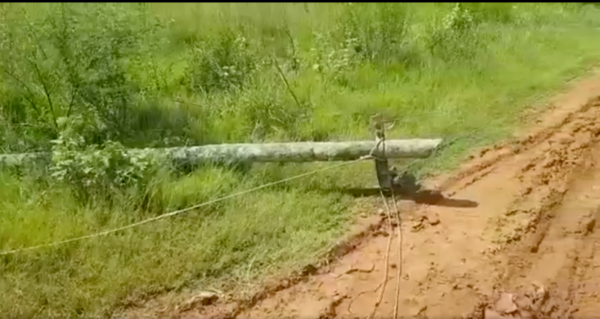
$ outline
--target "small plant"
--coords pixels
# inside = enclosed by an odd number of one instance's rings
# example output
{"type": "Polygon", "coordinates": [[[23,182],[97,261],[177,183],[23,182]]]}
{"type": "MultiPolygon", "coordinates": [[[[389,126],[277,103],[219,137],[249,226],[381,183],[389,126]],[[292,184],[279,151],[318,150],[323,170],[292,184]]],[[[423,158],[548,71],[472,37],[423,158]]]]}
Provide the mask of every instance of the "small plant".
{"type": "Polygon", "coordinates": [[[432,55],[447,61],[462,61],[470,57],[477,48],[476,25],[470,10],[459,3],[456,3],[450,12],[445,15],[441,21],[435,21],[429,27],[426,33],[425,39],[426,47],[432,55]]]}
{"type": "Polygon", "coordinates": [[[240,88],[250,76],[255,66],[256,62],[249,51],[249,46],[245,38],[241,36],[237,36],[231,32],[222,32],[221,36],[204,42],[204,46],[193,48],[192,58],[187,73],[187,80],[189,89],[196,92],[211,93],[236,88],[240,88]]]}
{"type": "Polygon", "coordinates": [[[361,46],[359,38],[353,37],[351,33],[347,33],[341,43],[336,43],[333,39],[332,35],[327,33],[323,34],[314,32],[315,46],[311,48],[307,57],[313,71],[315,71],[330,77],[339,83],[344,81],[346,73],[354,69],[365,58],[357,50],[361,46]]]}
{"type": "Polygon", "coordinates": [[[409,19],[406,5],[399,3],[388,3],[375,6],[368,4],[357,4],[345,7],[346,13],[342,19],[343,30],[347,46],[352,48],[356,55],[363,60],[382,63],[401,61],[405,59],[408,52],[408,35],[407,31],[408,27],[407,20],[409,19]]]}
{"type": "Polygon", "coordinates": [[[127,188],[134,188],[141,192],[147,182],[156,171],[158,160],[147,154],[141,152],[131,156],[120,143],[108,140],[101,145],[90,144],[85,136],[90,132],[89,127],[94,124],[80,116],[69,118],[59,118],[60,131],[58,139],[53,141],[51,175],[56,180],[71,186],[79,200],[87,202],[97,194],[104,198],[109,198],[111,194],[127,188]]]}
{"type": "Polygon", "coordinates": [[[473,18],[469,10],[469,9],[463,7],[460,3],[456,3],[450,13],[445,16],[442,21],[442,30],[447,32],[462,33],[468,31],[473,25],[473,18]]]}

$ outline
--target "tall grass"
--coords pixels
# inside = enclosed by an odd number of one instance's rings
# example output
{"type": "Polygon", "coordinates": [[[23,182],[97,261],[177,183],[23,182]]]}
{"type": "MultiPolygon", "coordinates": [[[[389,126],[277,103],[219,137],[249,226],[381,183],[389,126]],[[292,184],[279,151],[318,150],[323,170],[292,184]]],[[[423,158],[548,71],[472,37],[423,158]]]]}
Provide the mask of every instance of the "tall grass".
{"type": "MultiPolygon", "coordinates": [[[[302,172],[317,165],[263,165],[239,170],[226,167],[173,168],[149,159],[124,157],[123,147],[155,147],[230,142],[329,140],[371,138],[367,123],[373,113],[383,113],[398,120],[390,136],[458,138],[457,142],[432,159],[418,162],[410,168],[423,175],[451,167],[462,159],[467,149],[505,137],[518,123],[518,114],[536,96],[548,92],[598,59],[600,12],[594,5],[505,3],[431,4],[150,4],[0,4],[0,152],[53,151],[53,162],[46,168],[23,168],[0,171],[0,248],[11,249],[70,238],[116,227],[302,172]],[[79,150],[83,156],[69,156],[68,150],[79,150]],[[289,84],[283,83],[279,69],[289,84]]],[[[267,276],[281,274],[315,258],[315,253],[341,235],[352,218],[353,199],[341,191],[325,192],[327,188],[370,186],[375,182],[369,162],[268,189],[123,232],[90,240],[0,257],[0,315],[15,317],[77,317],[107,315],[164,293],[224,286],[240,289],[267,276]]]]}

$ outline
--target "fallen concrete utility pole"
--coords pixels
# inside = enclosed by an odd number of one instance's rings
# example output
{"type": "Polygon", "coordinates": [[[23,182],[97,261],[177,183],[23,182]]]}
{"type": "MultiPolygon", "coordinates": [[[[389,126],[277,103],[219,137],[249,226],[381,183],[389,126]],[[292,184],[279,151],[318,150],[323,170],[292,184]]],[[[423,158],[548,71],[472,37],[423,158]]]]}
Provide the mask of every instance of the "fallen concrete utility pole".
{"type": "MultiPolygon", "coordinates": [[[[188,160],[194,162],[215,161],[219,162],[226,161],[255,162],[303,162],[326,161],[348,161],[357,159],[370,153],[376,146],[376,141],[355,141],[351,142],[308,142],[286,143],[246,144],[227,144],[167,149],[174,160],[188,160]]],[[[413,158],[426,157],[441,143],[441,139],[414,139],[410,140],[387,140],[385,154],[387,158],[413,158]]],[[[373,155],[382,157],[381,146],[373,155]]]]}
{"type": "MultiPolygon", "coordinates": [[[[333,142],[307,142],[248,144],[219,144],[190,147],[159,148],[153,149],[131,149],[127,151],[132,155],[136,155],[144,153],[149,153],[159,156],[165,156],[178,163],[198,164],[206,162],[296,162],[333,161],[347,161],[354,160],[369,154],[376,147],[377,141],[369,141],[333,142]]],[[[442,139],[405,139],[401,140],[385,140],[385,157],[390,159],[397,158],[421,158],[429,156],[434,149],[441,143],[442,139]]],[[[50,160],[51,153],[27,153],[25,154],[10,154],[0,155],[0,167],[18,166],[28,161],[45,160],[50,160]]],[[[377,157],[384,157],[381,145],[372,154],[377,157]]]]}

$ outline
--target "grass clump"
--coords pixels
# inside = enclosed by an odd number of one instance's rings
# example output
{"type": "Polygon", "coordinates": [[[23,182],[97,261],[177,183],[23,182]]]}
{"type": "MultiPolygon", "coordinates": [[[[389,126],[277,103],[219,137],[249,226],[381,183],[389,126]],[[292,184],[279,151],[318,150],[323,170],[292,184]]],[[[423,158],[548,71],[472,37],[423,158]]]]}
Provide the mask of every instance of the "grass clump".
{"type": "MultiPolygon", "coordinates": [[[[471,3],[451,4],[185,4],[0,4],[0,123],[0,152],[7,153],[46,151],[54,153],[49,166],[0,170],[0,249],[11,249],[62,240],[120,226],[300,173],[320,165],[263,165],[252,167],[171,167],[154,158],[126,156],[125,148],[200,145],[207,143],[357,139],[372,138],[368,128],[369,117],[378,111],[398,120],[391,137],[443,137],[458,140],[434,158],[418,162],[410,168],[423,175],[454,166],[470,148],[503,138],[515,127],[519,113],[532,98],[553,89],[598,59],[598,7],[580,4],[471,3]]],[[[329,188],[370,186],[375,182],[370,162],[280,185],[108,236],[0,257],[0,315],[15,317],[84,317],[110,314],[165,292],[244,284],[298,267],[342,234],[351,219],[352,198],[340,191],[324,191],[329,188]]]]}

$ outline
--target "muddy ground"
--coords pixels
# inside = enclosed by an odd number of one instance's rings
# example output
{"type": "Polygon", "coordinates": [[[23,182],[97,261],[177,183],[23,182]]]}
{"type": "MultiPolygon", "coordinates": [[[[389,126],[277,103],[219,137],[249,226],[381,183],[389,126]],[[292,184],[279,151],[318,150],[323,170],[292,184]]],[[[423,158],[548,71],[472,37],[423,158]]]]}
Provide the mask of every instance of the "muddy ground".
{"type": "Polygon", "coordinates": [[[176,315],[180,317],[294,318],[390,318],[396,316],[401,318],[570,318],[600,316],[600,233],[597,229],[600,210],[600,74],[594,71],[591,77],[573,83],[567,91],[554,99],[543,114],[538,114],[528,132],[522,133],[512,141],[479,151],[459,170],[451,175],[426,182],[427,188],[440,190],[446,198],[436,202],[405,199],[400,200],[401,213],[402,249],[398,247],[398,229],[395,220],[388,221],[386,211],[378,207],[373,210],[375,224],[359,244],[327,267],[321,267],[298,283],[281,285],[279,290],[257,296],[252,303],[243,305],[227,303],[187,308],[176,315]],[[393,241],[389,254],[386,253],[390,237],[393,241]]]}

